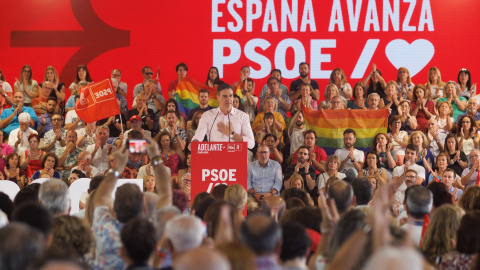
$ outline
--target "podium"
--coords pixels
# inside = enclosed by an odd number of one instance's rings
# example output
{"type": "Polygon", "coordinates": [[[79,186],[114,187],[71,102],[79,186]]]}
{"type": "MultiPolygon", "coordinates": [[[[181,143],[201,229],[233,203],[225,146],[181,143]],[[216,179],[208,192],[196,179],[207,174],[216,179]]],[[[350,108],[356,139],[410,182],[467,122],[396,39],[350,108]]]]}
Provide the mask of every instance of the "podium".
{"type": "Polygon", "coordinates": [[[214,186],[221,184],[229,185],[236,184],[240,184],[247,190],[247,171],[248,167],[247,160],[247,142],[192,142],[191,151],[191,199],[192,203],[196,195],[202,192],[206,192],[210,193],[214,186]]]}

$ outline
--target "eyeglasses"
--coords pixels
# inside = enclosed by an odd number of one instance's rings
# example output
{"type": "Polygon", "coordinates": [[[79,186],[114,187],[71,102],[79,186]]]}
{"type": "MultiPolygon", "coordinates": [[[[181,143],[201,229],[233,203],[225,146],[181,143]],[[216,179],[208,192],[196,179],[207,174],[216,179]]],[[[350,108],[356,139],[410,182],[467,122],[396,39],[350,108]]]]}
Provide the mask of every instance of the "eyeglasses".
{"type": "Polygon", "coordinates": [[[38,141],[36,140],[31,140],[30,143],[38,143],[38,141]]]}
{"type": "Polygon", "coordinates": [[[144,74],[149,75],[153,75],[153,72],[147,72],[144,74]]]}
{"type": "Polygon", "coordinates": [[[58,121],[62,121],[62,119],[56,118],[54,119],[52,119],[52,121],[57,122],[58,121]]]}
{"type": "MultiPolygon", "coordinates": [[[[116,77],[121,77],[121,74],[114,74],[111,76],[116,77]]],[[[152,74],[153,74],[153,73],[152,72],[152,74]]]]}
{"type": "Polygon", "coordinates": [[[44,86],[44,87],[42,88],[47,89],[51,91],[54,89],[49,87],[44,86]]]}
{"type": "Polygon", "coordinates": [[[256,153],[260,154],[269,154],[269,152],[267,151],[261,151],[256,153]]]}
{"type": "Polygon", "coordinates": [[[414,176],[410,175],[411,176],[405,176],[405,178],[410,179],[414,179],[418,177],[414,176]]]}

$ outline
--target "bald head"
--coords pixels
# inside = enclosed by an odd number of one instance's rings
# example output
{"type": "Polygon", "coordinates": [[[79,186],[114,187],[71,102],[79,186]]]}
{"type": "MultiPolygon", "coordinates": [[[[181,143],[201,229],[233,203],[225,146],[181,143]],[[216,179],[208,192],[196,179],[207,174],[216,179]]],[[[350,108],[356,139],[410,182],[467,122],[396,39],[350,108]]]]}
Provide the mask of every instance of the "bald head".
{"type": "Polygon", "coordinates": [[[231,267],[227,259],[222,255],[216,251],[205,247],[201,247],[189,251],[179,258],[175,265],[175,270],[188,270],[192,269],[201,270],[230,270],[231,267]]]}
{"type": "Polygon", "coordinates": [[[261,207],[262,211],[262,213],[265,215],[272,217],[274,213],[278,213],[278,220],[285,213],[286,205],[286,204],[283,198],[278,196],[270,196],[263,199],[261,207]]]}
{"type": "Polygon", "coordinates": [[[478,103],[478,99],[475,97],[473,97],[469,99],[467,105],[467,110],[468,114],[473,115],[475,115],[477,111],[479,106],[478,103]]]}

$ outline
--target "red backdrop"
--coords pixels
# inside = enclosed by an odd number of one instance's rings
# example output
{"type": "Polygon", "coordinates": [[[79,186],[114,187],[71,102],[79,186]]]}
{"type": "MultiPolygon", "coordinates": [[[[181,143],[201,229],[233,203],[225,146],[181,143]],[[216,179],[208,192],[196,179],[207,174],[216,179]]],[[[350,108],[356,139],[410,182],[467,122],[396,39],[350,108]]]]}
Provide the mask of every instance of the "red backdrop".
{"type": "Polygon", "coordinates": [[[444,81],[455,79],[460,68],[470,68],[474,83],[480,79],[480,52],[477,48],[480,41],[478,30],[480,2],[476,0],[416,0],[327,0],[323,1],[301,0],[250,0],[246,1],[234,0],[188,1],[66,0],[2,1],[2,15],[0,19],[0,68],[12,85],[24,64],[31,64],[34,79],[42,81],[45,68],[50,65],[56,67],[67,86],[74,80],[76,67],[80,64],[87,64],[93,80],[98,81],[109,77],[112,68],[122,69],[122,80],[128,83],[130,96],[134,85],[142,81],[141,68],[147,64],[155,68],[160,65],[162,88],[166,91],[169,82],[176,77],[175,65],[182,61],[189,65],[189,75],[203,82],[210,66],[216,64],[222,71],[222,79],[230,84],[239,79],[240,66],[247,65],[252,67],[251,77],[257,81],[257,92],[264,84],[271,68],[282,68],[285,84],[298,75],[298,62],[310,61],[312,78],[319,80],[322,92],[331,69],[342,67],[352,85],[369,72],[371,63],[376,63],[388,81],[396,78],[396,66],[405,66],[413,72],[413,83],[426,83],[429,66],[439,66],[444,81]],[[222,49],[222,44],[229,48],[222,49]],[[284,15],[292,11],[290,16],[284,15]]]}

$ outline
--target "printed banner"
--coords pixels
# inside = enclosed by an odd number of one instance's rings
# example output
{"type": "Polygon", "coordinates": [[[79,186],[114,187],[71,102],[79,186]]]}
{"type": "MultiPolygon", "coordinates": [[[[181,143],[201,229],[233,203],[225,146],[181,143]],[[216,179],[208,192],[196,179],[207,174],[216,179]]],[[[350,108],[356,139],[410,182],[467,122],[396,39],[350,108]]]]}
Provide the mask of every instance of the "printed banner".
{"type": "Polygon", "coordinates": [[[336,149],[344,147],[343,133],[348,127],[356,131],[356,141],[354,147],[367,152],[371,147],[373,138],[379,132],[387,133],[388,119],[389,113],[387,109],[371,110],[364,110],[360,109],[356,110],[349,109],[335,110],[327,110],[313,111],[309,109],[302,108],[308,129],[313,129],[317,135],[317,145],[323,148],[329,156],[334,153],[336,149]]]}
{"type": "Polygon", "coordinates": [[[111,83],[110,79],[106,79],[100,82],[89,84],[80,90],[80,96],[75,105],[75,111],[80,118],[87,123],[89,123],[120,114],[120,109],[117,100],[115,92],[111,83]]]}

